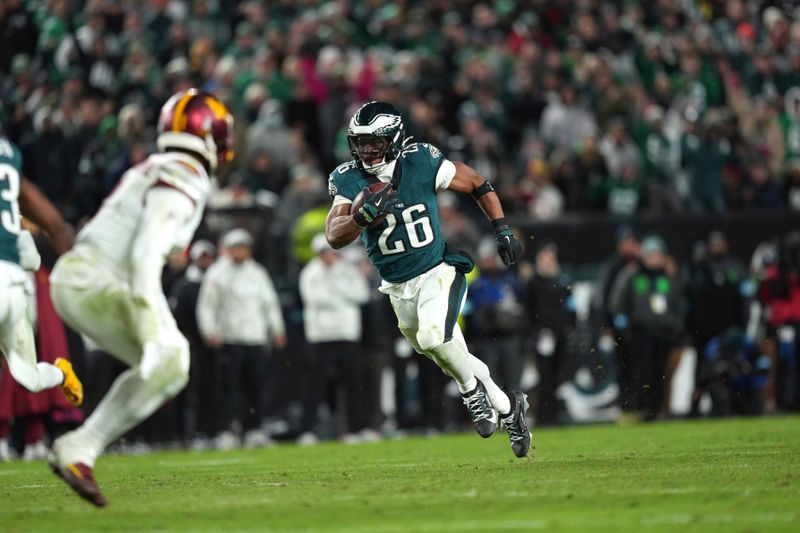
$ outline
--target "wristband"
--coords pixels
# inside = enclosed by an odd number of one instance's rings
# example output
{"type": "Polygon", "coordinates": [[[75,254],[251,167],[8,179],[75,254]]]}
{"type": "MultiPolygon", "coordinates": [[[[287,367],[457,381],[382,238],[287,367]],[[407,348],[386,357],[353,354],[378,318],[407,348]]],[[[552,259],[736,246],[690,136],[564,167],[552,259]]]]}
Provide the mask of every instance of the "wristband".
{"type": "Polygon", "coordinates": [[[508,229],[508,225],[506,221],[505,217],[500,217],[502,218],[495,219],[491,221],[492,224],[496,232],[499,231],[503,230],[508,229]]]}
{"type": "Polygon", "coordinates": [[[371,223],[367,221],[359,209],[351,215],[355,223],[359,228],[364,229],[371,223]]]}

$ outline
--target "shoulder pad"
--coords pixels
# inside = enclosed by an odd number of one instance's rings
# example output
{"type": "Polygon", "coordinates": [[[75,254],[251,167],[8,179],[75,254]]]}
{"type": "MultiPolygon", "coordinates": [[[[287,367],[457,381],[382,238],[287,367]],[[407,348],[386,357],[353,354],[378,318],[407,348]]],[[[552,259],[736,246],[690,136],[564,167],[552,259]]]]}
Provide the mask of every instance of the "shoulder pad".
{"type": "Polygon", "coordinates": [[[356,161],[350,161],[340,165],[330,173],[328,181],[328,192],[329,196],[334,197],[339,194],[353,200],[360,190],[357,181],[360,175],[356,161]]]}
{"type": "Polygon", "coordinates": [[[341,164],[332,171],[329,178],[333,178],[335,176],[342,176],[347,174],[358,169],[356,160],[352,160],[341,164]]]}
{"type": "Polygon", "coordinates": [[[175,189],[187,195],[195,204],[204,203],[211,188],[210,180],[204,168],[199,164],[193,164],[182,159],[173,159],[159,162],[150,169],[156,176],[156,184],[160,183],[164,185],[175,189]]]}
{"type": "Polygon", "coordinates": [[[4,157],[11,160],[11,164],[20,170],[22,165],[22,155],[20,149],[12,142],[0,136],[0,157],[4,157]]]}
{"type": "Polygon", "coordinates": [[[415,156],[428,156],[432,159],[437,160],[443,157],[442,152],[434,145],[427,143],[414,143],[405,147],[401,155],[402,157],[415,156]]]}

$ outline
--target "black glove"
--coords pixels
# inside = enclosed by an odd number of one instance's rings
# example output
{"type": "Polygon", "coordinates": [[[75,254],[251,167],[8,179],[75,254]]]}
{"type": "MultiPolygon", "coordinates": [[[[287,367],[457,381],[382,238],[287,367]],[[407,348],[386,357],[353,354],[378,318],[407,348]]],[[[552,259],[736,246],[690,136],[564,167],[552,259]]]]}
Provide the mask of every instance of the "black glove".
{"type": "Polygon", "coordinates": [[[502,225],[495,228],[497,250],[500,257],[505,265],[511,265],[518,259],[521,254],[521,245],[507,225],[502,225]]]}
{"type": "Polygon", "coordinates": [[[367,186],[361,191],[364,193],[365,199],[361,206],[353,216],[357,224],[363,227],[370,225],[375,219],[387,213],[395,207],[399,200],[394,194],[394,191],[390,186],[376,192],[370,192],[367,186]]]}

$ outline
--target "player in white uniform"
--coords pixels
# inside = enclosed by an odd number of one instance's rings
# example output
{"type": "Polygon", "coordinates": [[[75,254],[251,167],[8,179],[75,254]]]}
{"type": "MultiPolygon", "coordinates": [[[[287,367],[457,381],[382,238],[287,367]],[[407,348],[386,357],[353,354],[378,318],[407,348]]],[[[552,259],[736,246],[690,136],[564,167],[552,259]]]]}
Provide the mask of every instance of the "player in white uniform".
{"type": "Polygon", "coordinates": [[[83,425],[55,441],[50,459],[51,468],[81,496],[97,506],[107,504],[93,477],[94,462],[107,446],[146,418],[183,388],[188,381],[189,359],[188,342],[178,330],[161,287],[161,273],[168,254],[187,247],[200,221],[211,185],[211,176],[220,165],[232,159],[233,120],[225,106],[212,95],[193,89],[176,94],[163,106],[159,121],[158,152],[126,172],[115,190],[106,200],[95,218],[79,233],[74,249],[59,260],[51,278],[51,293],[57,310],[67,324],[130,367],[118,377],[107,394],[83,425]]]}

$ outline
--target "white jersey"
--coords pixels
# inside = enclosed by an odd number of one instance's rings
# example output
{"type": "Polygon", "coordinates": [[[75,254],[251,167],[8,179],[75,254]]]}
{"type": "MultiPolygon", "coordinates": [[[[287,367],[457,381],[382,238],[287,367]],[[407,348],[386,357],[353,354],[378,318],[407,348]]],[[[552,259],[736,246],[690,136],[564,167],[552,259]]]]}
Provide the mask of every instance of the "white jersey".
{"type": "Polygon", "coordinates": [[[210,179],[204,167],[194,157],[178,152],[169,152],[151,155],[142,163],[128,170],[112,193],[107,197],[98,213],[82,230],[77,237],[75,251],[79,254],[83,252],[97,260],[98,264],[122,281],[129,281],[134,260],[133,246],[142,225],[147,195],[155,187],[160,186],[177,190],[189,198],[194,206],[194,211],[186,220],[181,222],[175,235],[170,237],[172,250],[180,250],[188,246],[199,224],[211,186],[210,179]]]}

